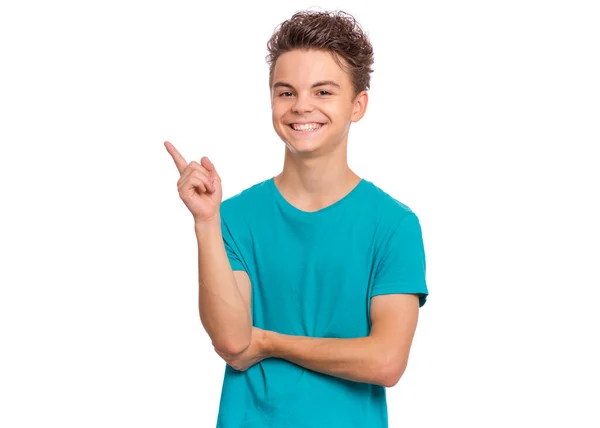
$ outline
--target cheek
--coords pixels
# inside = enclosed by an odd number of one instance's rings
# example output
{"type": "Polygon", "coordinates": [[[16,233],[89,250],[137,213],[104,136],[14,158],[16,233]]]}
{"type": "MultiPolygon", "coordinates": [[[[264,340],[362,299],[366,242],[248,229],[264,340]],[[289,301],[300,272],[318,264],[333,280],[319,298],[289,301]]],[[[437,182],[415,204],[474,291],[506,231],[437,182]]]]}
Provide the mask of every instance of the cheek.
{"type": "Polygon", "coordinates": [[[285,112],[285,108],[282,107],[280,103],[274,103],[276,104],[272,104],[272,118],[274,122],[276,121],[280,121],[285,112]]]}
{"type": "Polygon", "coordinates": [[[326,115],[333,121],[337,123],[346,121],[350,114],[351,114],[351,110],[349,110],[347,105],[338,103],[330,102],[323,102],[320,106],[320,110],[326,115]]]}
{"type": "Polygon", "coordinates": [[[280,120],[281,115],[278,113],[276,109],[273,109],[272,112],[272,123],[276,128],[280,120]]]}

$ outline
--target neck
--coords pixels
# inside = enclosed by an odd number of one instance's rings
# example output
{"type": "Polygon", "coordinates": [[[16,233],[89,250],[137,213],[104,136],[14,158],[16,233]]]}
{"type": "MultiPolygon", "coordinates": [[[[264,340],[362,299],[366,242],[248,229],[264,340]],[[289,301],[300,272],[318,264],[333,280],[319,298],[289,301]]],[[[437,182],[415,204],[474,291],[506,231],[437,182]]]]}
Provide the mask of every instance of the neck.
{"type": "Polygon", "coordinates": [[[330,205],[348,194],[358,183],[361,179],[348,166],[345,147],[342,143],[334,152],[324,155],[312,157],[294,155],[286,146],[283,171],[273,179],[280,192],[290,203],[305,211],[315,211],[330,205]]]}

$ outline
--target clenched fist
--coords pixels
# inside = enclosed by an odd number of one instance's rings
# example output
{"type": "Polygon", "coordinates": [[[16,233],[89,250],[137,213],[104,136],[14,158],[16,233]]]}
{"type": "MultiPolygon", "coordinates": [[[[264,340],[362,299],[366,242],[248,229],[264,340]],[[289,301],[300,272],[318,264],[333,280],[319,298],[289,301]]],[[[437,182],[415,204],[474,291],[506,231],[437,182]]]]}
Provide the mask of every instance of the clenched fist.
{"type": "Polygon", "coordinates": [[[218,217],[222,194],[221,180],[213,164],[207,157],[203,157],[200,163],[193,161],[188,164],[183,157],[172,144],[167,141],[164,143],[167,150],[171,155],[180,174],[177,186],[179,194],[184,203],[190,211],[194,219],[195,223],[203,223],[210,222],[218,217]]]}

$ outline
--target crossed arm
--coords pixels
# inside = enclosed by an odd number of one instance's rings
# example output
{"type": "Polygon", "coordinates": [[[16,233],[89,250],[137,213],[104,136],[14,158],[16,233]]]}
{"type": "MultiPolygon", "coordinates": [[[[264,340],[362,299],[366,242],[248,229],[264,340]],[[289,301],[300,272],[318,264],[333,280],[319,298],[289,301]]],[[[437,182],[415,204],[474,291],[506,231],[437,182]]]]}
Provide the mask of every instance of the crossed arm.
{"type": "Polygon", "coordinates": [[[286,335],[253,327],[252,336],[249,346],[239,354],[226,354],[216,351],[225,361],[235,369],[243,371],[266,358],[281,358],[311,370],[353,381],[369,383],[392,387],[399,381],[407,365],[410,349],[416,328],[418,318],[419,304],[418,296],[414,294],[387,294],[374,296],[371,300],[371,322],[372,326],[369,336],[349,339],[331,338],[320,338],[286,335]]]}

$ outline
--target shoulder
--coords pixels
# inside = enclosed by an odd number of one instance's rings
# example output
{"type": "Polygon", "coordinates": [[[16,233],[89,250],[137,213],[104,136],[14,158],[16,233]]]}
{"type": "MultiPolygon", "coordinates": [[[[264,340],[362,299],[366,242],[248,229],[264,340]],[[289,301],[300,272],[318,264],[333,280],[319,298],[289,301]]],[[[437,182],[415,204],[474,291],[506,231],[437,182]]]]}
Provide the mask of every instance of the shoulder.
{"type": "Polygon", "coordinates": [[[233,220],[242,216],[246,216],[260,206],[260,203],[270,197],[269,186],[271,178],[262,181],[251,186],[225,199],[221,203],[220,210],[222,218],[229,220],[233,220]]]}
{"type": "Polygon", "coordinates": [[[417,216],[411,207],[370,181],[364,179],[368,200],[368,204],[371,212],[375,213],[377,223],[384,227],[384,229],[396,228],[404,219],[412,217],[417,218],[417,216]]]}

